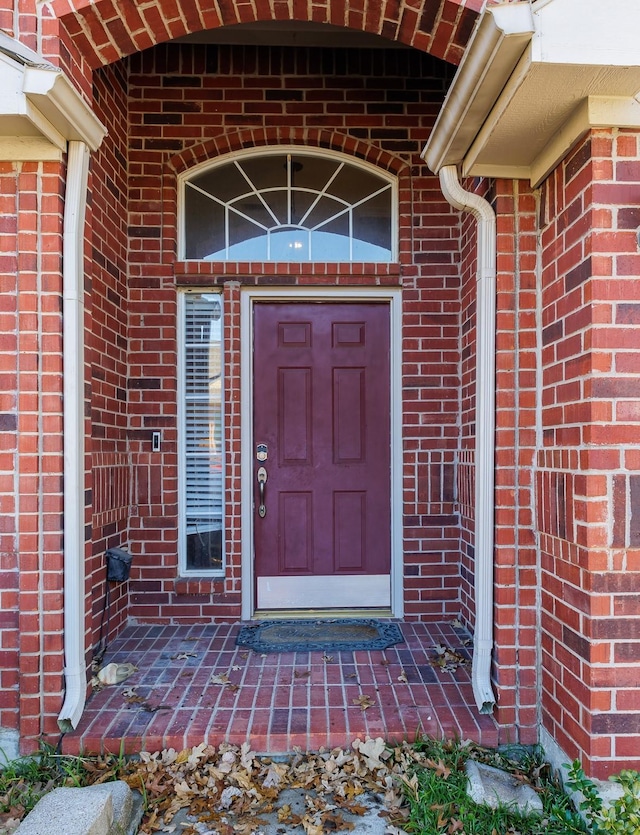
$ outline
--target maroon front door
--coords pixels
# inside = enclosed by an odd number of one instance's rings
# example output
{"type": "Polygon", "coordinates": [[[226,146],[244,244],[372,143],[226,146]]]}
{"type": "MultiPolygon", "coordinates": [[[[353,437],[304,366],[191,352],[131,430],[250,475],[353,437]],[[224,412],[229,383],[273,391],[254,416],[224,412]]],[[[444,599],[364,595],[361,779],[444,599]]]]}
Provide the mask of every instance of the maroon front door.
{"type": "Polygon", "coordinates": [[[255,303],[254,310],[254,501],[256,604],[258,609],[390,607],[390,357],[389,306],[381,303],[304,303],[255,303]]]}

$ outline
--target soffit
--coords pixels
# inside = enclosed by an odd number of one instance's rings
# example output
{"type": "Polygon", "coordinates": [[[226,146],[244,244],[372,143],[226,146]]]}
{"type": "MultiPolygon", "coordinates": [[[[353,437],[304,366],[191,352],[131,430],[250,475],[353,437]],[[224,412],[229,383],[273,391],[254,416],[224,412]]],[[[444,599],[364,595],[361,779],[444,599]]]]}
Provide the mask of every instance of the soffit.
{"type": "Polygon", "coordinates": [[[640,29],[640,4],[635,0],[616,0],[605,5],[596,0],[539,0],[533,3],[515,3],[486,10],[465,54],[423,156],[434,171],[446,165],[457,165],[464,176],[482,176],[528,178],[535,187],[549,172],[587,129],[606,126],[640,127],[640,106],[635,97],[640,89],[640,55],[633,37],[640,29]]]}
{"type": "Polygon", "coordinates": [[[177,38],[174,42],[228,45],[244,45],[305,47],[361,48],[384,49],[394,48],[399,49],[410,48],[401,43],[390,40],[381,36],[331,24],[306,21],[279,21],[257,22],[223,26],[201,31],[177,38]]]}

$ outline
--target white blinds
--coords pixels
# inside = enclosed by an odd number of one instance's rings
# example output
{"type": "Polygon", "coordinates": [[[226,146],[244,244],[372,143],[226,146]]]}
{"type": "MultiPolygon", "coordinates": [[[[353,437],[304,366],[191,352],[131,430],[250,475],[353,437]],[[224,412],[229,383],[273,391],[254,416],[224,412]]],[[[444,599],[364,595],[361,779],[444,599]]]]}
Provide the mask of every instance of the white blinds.
{"type": "Polygon", "coordinates": [[[218,568],[219,553],[213,563],[207,554],[211,551],[212,532],[222,531],[223,500],[222,353],[222,313],[220,296],[210,293],[189,293],[184,296],[184,362],[183,445],[184,455],[183,502],[187,544],[187,568],[218,568]]]}

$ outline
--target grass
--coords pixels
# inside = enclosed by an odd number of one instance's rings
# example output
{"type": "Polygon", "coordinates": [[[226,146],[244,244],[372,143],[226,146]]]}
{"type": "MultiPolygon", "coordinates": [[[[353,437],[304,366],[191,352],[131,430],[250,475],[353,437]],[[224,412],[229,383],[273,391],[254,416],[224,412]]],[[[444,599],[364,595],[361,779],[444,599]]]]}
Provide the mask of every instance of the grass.
{"type": "MultiPolygon", "coordinates": [[[[569,835],[589,832],[562,788],[551,777],[550,768],[539,752],[515,746],[502,752],[482,748],[471,743],[420,738],[412,746],[411,765],[402,775],[403,788],[408,804],[398,824],[410,835],[538,835],[569,835]],[[495,810],[475,804],[466,794],[465,762],[469,758],[505,769],[534,786],[544,804],[544,815],[523,817],[505,808],[495,810]]],[[[0,772],[0,834],[11,831],[44,794],[58,787],[83,786],[121,778],[145,793],[147,776],[137,770],[142,764],[135,760],[127,761],[124,756],[76,757],[60,755],[44,744],[39,755],[8,763],[0,772]]],[[[162,781],[156,773],[151,786],[162,781]]]]}
{"type": "Polygon", "coordinates": [[[415,748],[422,756],[414,769],[407,793],[409,804],[409,815],[402,828],[412,835],[496,835],[566,835],[589,832],[566,794],[551,776],[550,769],[539,752],[514,746],[503,753],[478,747],[469,743],[424,739],[417,742],[415,748]],[[532,785],[542,800],[544,812],[542,816],[536,815],[522,816],[506,808],[493,809],[473,802],[466,794],[465,761],[470,758],[506,770],[532,785]]]}
{"type": "MultiPolygon", "coordinates": [[[[54,748],[43,743],[39,755],[22,758],[2,764],[0,771],[0,814],[3,818],[22,819],[36,804],[43,795],[59,787],[82,787],[108,779],[115,779],[116,759],[111,763],[104,759],[96,758],[88,759],[57,754],[54,748]]],[[[4,821],[0,818],[0,833],[4,821]]]]}

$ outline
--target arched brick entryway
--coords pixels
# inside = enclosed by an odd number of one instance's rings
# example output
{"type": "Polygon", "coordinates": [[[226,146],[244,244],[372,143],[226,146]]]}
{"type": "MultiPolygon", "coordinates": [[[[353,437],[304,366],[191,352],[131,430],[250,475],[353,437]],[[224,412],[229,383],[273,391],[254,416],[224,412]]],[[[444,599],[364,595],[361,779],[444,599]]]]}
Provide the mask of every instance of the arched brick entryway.
{"type": "Polygon", "coordinates": [[[330,0],[309,4],[293,0],[276,0],[272,3],[261,0],[255,3],[237,3],[230,0],[185,0],[177,5],[174,0],[161,0],[157,4],[141,7],[132,0],[100,0],[94,3],[84,0],[56,0],[42,10],[43,41],[51,59],[58,61],[69,69],[80,67],[83,73],[171,39],[200,31],[231,25],[276,20],[308,21],[352,28],[428,52],[437,57],[458,65],[482,5],[482,0],[427,0],[414,4],[392,0],[384,3],[370,0],[361,3],[330,0]]]}
{"type": "MultiPolygon", "coordinates": [[[[125,329],[127,319],[145,293],[174,316],[175,298],[171,219],[153,217],[158,207],[172,207],[173,192],[168,199],[159,174],[176,142],[164,135],[182,115],[162,115],[156,126],[155,147],[146,146],[142,128],[135,137],[122,128],[127,123],[127,55],[135,65],[139,53],[186,34],[241,23],[287,20],[330,24],[385,37],[392,44],[411,46],[417,51],[397,50],[425,60],[424,52],[457,65],[483,3],[479,0],[423,0],[417,3],[369,0],[360,3],[326,0],[308,6],[297,0],[249,3],[205,0],[161,0],[143,7],[135,0],[56,0],[22,23],[24,40],[35,48],[40,44],[46,58],[61,66],[85,92],[110,130],[108,140],[92,162],[92,182],[107,185],[93,190],[90,218],[93,252],[91,314],[94,327],[89,345],[96,354],[103,353],[116,370],[109,415],[122,415],[117,400],[125,397],[147,409],[163,382],[127,378],[123,357],[112,357],[105,346],[125,329]],[[128,287],[138,299],[121,304],[128,287]],[[163,248],[150,268],[151,252],[156,253],[163,248]]],[[[440,288],[440,272],[453,272],[449,252],[443,252],[436,264],[431,249],[442,240],[441,207],[430,205],[432,186],[424,177],[405,190],[402,199],[415,201],[414,228],[401,245],[404,276],[413,295],[409,303],[418,306],[433,287],[440,288]],[[412,285],[424,279],[424,288],[414,292],[412,285]],[[415,245],[416,261],[408,250],[415,245]]],[[[107,500],[102,505],[101,473],[109,486],[128,467],[128,453],[122,426],[109,425],[104,453],[97,441],[94,450],[93,513],[106,532],[103,540],[94,529],[94,555],[87,572],[95,579],[94,611],[87,614],[86,644],[94,643],[101,601],[102,555],[107,545],[117,544],[116,513],[107,500]]],[[[393,168],[390,149],[398,137],[372,137],[367,120],[337,130],[329,144],[358,154],[377,164],[393,168]],[[378,140],[378,159],[360,145],[357,136],[378,140]]],[[[422,68],[398,73],[402,83],[412,78],[422,89],[409,91],[406,107],[414,101],[426,111],[416,115],[410,147],[402,150],[404,166],[418,153],[435,112],[424,84],[428,73],[422,68]]],[[[237,606],[240,573],[236,564],[225,588],[219,581],[210,590],[198,589],[203,600],[215,592],[216,605],[237,606]]],[[[141,467],[136,476],[136,496],[148,489],[149,506],[153,499],[152,469],[141,467]]],[[[134,605],[161,604],[148,587],[143,585],[130,596],[134,605]]],[[[430,464],[435,474],[451,468],[452,453],[436,451],[430,464]]],[[[448,494],[445,487],[426,490],[434,507],[448,509],[448,494]]],[[[431,316],[448,315],[446,299],[429,299],[431,316]]],[[[55,731],[56,702],[43,723],[48,733],[55,731]]],[[[378,277],[379,282],[397,283],[397,267],[378,277]]],[[[117,524],[124,523],[129,508],[124,498],[117,512],[117,524]]],[[[117,601],[112,629],[124,612],[124,597],[117,601]]],[[[102,391],[102,381],[95,374],[93,395],[98,398],[102,391]]],[[[197,145],[183,148],[185,159],[197,152],[197,145]]],[[[387,129],[379,110],[374,128],[387,129]]],[[[146,443],[146,426],[139,431],[138,443],[146,443]]],[[[25,722],[21,733],[26,737],[35,735],[25,722]]],[[[237,294],[229,298],[229,312],[237,305],[237,294]]],[[[415,591],[412,606],[425,607],[415,591]]],[[[212,284],[211,274],[203,272],[202,283],[212,284]]],[[[144,362],[144,349],[131,362],[144,362]]],[[[410,386],[422,385],[416,376],[408,381],[410,386]]],[[[260,117],[268,125],[270,117],[267,109],[260,117]]],[[[189,606],[197,599],[189,587],[189,606]]],[[[150,335],[148,317],[144,322],[145,334],[150,335]]],[[[453,218],[447,216],[446,225],[456,226],[453,218]]],[[[421,582],[411,574],[409,585],[421,582]]],[[[228,136],[229,123],[223,123],[223,132],[228,136]]],[[[186,591],[177,584],[175,595],[186,591]]],[[[227,275],[215,279],[224,285],[227,275]]],[[[441,411],[440,400],[432,409],[441,411]]]]}

